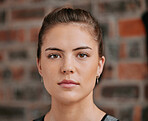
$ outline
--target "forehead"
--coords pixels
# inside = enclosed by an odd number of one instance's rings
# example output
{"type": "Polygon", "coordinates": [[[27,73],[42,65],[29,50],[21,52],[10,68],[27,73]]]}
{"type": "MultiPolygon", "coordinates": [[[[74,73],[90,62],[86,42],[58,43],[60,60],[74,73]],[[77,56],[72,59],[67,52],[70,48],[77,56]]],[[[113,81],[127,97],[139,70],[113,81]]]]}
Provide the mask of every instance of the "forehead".
{"type": "Polygon", "coordinates": [[[53,30],[58,28],[59,30],[59,28],[64,29],[65,27],[69,28],[69,27],[74,29],[78,29],[82,31],[86,31],[89,35],[90,33],[88,32],[93,31],[91,26],[85,23],[79,22],[70,22],[68,23],[59,23],[51,26],[46,30],[44,31],[46,31],[45,34],[48,33],[53,30]]]}
{"type": "Polygon", "coordinates": [[[47,31],[44,36],[43,43],[57,44],[61,43],[62,44],[63,42],[68,44],[75,43],[88,43],[90,44],[95,43],[96,45],[96,40],[95,42],[92,36],[87,29],[86,24],[84,27],[84,24],[74,23],[70,23],[68,24],[58,24],[54,26],[47,31]]]}

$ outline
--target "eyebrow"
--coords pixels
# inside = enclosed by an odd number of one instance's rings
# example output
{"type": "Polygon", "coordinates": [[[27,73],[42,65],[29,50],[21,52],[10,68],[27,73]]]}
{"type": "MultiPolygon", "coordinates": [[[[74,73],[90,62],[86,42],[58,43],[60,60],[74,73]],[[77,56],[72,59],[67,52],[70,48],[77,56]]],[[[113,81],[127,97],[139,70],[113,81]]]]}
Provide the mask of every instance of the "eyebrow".
{"type": "Polygon", "coordinates": [[[64,51],[58,48],[52,47],[48,47],[50,48],[45,49],[45,51],[52,50],[60,51],[64,52],[64,51]]]}
{"type": "Polygon", "coordinates": [[[73,51],[79,50],[82,49],[88,49],[92,50],[93,49],[87,46],[81,46],[83,47],[79,47],[72,50],[73,51]]]}
{"type": "MultiPolygon", "coordinates": [[[[45,49],[45,51],[52,50],[64,52],[64,50],[58,48],[52,47],[48,47],[50,48],[45,49]]],[[[93,49],[87,46],[81,46],[83,47],[79,47],[72,50],[73,51],[79,50],[82,49],[88,49],[92,50],[93,49]]]]}

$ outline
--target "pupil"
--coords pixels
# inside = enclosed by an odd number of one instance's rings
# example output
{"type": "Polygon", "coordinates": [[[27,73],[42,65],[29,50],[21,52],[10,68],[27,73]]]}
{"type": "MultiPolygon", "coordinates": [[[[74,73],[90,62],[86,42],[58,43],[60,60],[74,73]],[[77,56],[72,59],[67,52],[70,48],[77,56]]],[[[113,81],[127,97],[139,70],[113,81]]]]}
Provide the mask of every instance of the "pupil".
{"type": "Polygon", "coordinates": [[[83,55],[85,54],[81,54],[81,57],[85,56],[83,55]]]}

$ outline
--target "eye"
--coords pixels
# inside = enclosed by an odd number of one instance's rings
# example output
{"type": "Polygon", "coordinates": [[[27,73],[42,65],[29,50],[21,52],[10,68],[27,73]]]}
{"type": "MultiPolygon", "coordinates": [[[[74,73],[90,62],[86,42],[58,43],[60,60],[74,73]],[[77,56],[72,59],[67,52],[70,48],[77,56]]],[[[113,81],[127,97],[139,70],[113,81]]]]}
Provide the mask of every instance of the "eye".
{"type": "Polygon", "coordinates": [[[49,53],[48,58],[53,59],[61,58],[62,57],[58,54],[50,54],[49,53]]]}
{"type": "Polygon", "coordinates": [[[85,58],[89,57],[89,55],[85,53],[79,53],[78,56],[80,58],[85,58]]]}

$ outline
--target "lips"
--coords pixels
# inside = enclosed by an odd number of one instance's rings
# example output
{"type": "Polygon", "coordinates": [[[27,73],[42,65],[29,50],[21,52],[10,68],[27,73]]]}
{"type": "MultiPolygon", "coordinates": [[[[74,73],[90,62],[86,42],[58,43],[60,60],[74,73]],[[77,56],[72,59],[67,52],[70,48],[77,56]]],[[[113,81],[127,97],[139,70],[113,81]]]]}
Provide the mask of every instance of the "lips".
{"type": "Polygon", "coordinates": [[[70,88],[81,84],[72,80],[64,80],[60,82],[57,84],[65,88],[70,88]]]}

